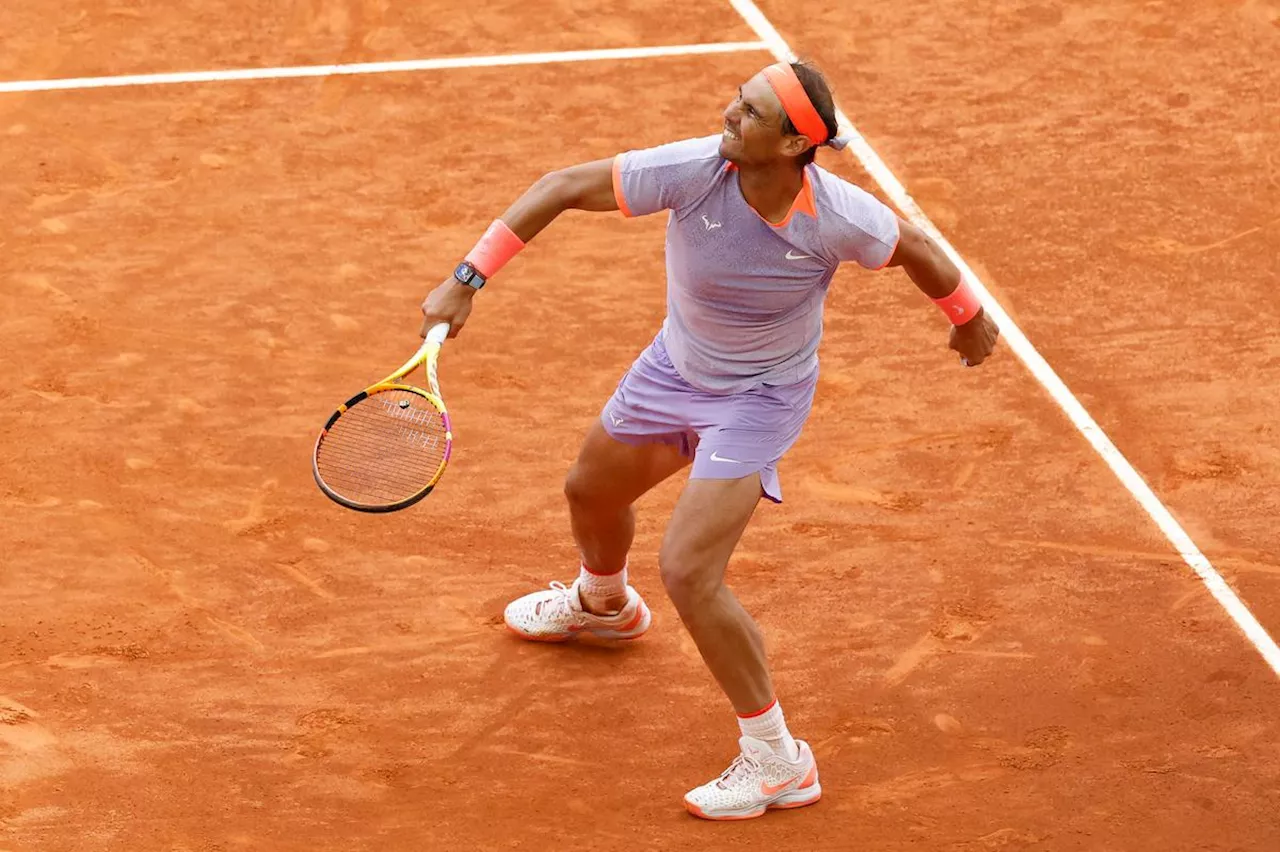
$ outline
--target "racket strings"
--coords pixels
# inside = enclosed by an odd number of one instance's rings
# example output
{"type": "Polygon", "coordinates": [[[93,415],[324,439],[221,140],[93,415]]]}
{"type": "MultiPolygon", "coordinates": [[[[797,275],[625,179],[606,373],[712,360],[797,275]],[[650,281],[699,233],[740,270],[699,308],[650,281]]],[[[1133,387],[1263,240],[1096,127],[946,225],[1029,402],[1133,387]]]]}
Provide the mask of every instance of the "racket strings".
{"type": "Polygon", "coordinates": [[[348,500],[365,505],[390,505],[410,498],[432,483],[445,463],[448,446],[447,425],[443,414],[428,400],[413,392],[395,389],[373,394],[352,406],[337,419],[322,440],[316,456],[318,473],[328,487],[348,500]]]}

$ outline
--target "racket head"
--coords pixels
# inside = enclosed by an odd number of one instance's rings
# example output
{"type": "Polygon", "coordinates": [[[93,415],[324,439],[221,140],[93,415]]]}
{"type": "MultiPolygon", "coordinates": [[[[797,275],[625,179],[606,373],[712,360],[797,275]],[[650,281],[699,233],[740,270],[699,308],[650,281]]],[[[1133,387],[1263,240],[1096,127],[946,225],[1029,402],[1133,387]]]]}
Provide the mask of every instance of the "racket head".
{"type": "Polygon", "coordinates": [[[344,507],[363,512],[391,512],[412,506],[432,492],[446,469],[452,450],[452,426],[441,397],[408,384],[383,383],[364,390],[335,410],[317,439],[313,453],[313,473],[316,483],[328,497],[344,507]]]}

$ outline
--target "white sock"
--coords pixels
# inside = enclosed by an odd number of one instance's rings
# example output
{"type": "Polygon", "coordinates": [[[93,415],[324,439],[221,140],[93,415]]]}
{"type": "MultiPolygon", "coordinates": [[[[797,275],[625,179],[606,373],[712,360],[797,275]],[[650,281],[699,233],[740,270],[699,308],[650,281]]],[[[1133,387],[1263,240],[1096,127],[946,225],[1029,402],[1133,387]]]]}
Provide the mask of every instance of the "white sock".
{"type": "Polygon", "coordinates": [[[627,565],[625,562],[623,568],[616,574],[601,575],[592,573],[585,565],[581,565],[579,579],[579,592],[585,598],[589,597],[594,600],[602,600],[606,598],[625,594],[627,583],[627,565]]]}
{"type": "Polygon", "coordinates": [[[765,710],[747,717],[737,716],[742,734],[766,742],[775,753],[789,760],[796,760],[799,755],[798,745],[788,729],[779,703],[775,699],[765,710]]]}

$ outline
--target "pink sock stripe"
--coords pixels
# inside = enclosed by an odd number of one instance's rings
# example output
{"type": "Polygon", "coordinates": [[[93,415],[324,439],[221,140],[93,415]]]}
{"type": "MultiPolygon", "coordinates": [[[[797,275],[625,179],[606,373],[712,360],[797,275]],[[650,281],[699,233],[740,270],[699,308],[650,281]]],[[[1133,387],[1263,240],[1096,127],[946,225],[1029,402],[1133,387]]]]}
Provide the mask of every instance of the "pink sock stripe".
{"type": "Polygon", "coordinates": [[[747,714],[738,714],[738,719],[750,719],[759,717],[767,713],[775,707],[779,703],[775,697],[766,707],[756,712],[747,714]]]}
{"type": "Polygon", "coordinates": [[[628,563],[624,561],[624,565],[616,572],[605,574],[594,571],[584,563],[580,563],[582,570],[593,576],[602,577],[610,577],[615,576],[623,571],[627,570],[628,563]]]}
{"type": "Polygon", "coordinates": [[[943,312],[954,325],[962,325],[973,319],[981,308],[981,304],[977,296],[962,276],[960,283],[952,293],[945,297],[932,300],[943,312]]]}
{"type": "Polygon", "coordinates": [[[482,237],[467,255],[466,259],[487,278],[491,277],[499,271],[517,254],[525,247],[525,243],[500,219],[495,219],[482,237]]]}

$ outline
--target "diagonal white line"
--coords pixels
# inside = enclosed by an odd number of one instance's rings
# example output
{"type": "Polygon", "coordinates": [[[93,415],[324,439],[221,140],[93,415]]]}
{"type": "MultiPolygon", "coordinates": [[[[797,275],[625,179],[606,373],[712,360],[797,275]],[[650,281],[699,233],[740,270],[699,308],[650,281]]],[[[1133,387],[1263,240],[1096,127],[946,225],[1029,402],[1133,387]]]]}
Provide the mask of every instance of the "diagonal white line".
{"type": "MultiPolygon", "coordinates": [[[[1274,671],[1280,676],[1280,648],[1213,566],[1143,479],[990,293],[980,279],[938,230],[875,151],[841,111],[837,111],[842,133],[851,139],[849,146],[866,170],[907,218],[931,236],[966,276],[980,297],[984,308],[998,324],[1004,341],[1040,383],[1158,527],[1274,671]]],[[[779,61],[795,61],[796,55],[752,0],[729,0],[779,61]]]]}
{"type": "Polygon", "coordinates": [[[611,60],[628,60],[693,55],[703,55],[765,50],[767,46],[757,41],[534,53],[347,64],[171,73],[10,82],[0,84],[0,94],[191,83],[414,72],[438,70],[611,60]]]}

